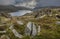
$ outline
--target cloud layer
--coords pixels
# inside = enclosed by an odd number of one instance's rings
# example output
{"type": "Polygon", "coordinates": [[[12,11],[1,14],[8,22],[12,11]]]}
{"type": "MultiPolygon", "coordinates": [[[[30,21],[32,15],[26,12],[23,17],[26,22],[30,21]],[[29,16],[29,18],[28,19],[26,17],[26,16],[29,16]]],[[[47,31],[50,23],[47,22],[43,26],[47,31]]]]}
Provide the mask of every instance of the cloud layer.
{"type": "Polygon", "coordinates": [[[0,5],[11,5],[15,4],[15,0],[0,0],[0,5]]]}
{"type": "Polygon", "coordinates": [[[20,0],[19,4],[15,5],[18,6],[22,6],[30,8],[34,8],[36,5],[37,4],[36,0],[20,0]]]}
{"type": "Polygon", "coordinates": [[[33,8],[37,6],[39,7],[50,6],[60,6],[60,0],[0,0],[0,5],[12,5],[16,3],[17,3],[16,6],[22,6],[30,8],[33,8]]]}

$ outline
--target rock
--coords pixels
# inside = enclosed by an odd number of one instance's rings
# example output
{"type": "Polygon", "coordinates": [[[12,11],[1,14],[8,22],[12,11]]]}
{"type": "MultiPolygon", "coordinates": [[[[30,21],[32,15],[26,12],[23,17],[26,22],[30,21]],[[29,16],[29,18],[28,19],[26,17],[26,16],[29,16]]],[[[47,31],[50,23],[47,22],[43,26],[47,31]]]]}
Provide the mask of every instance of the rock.
{"type": "Polygon", "coordinates": [[[22,38],[23,36],[20,34],[14,29],[12,31],[16,37],[22,38]]]}
{"type": "Polygon", "coordinates": [[[27,23],[27,27],[25,29],[25,33],[26,35],[30,35],[31,31],[32,22],[28,22],[30,23],[27,23]]]}
{"type": "Polygon", "coordinates": [[[36,26],[34,23],[30,22],[28,22],[27,27],[25,29],[25,34],[28,35],[33,36],[37,35],[37,31],[36,26]]]}
{"type": "Polygon", "coordinates": [[[42,18],[46,16],[47,15],[44,15],[39,18],[42,18]]]}
{"type": "Polygon", "coordinates": [[[7,31],[6,30],[6,26],[2,25],[0,25],[0,33],[6,33],[7,31]]]}
{"type": "Polygon", "coordinates": [[[14,29],[12,24],[9,28],[10,29],[14,29]]]}
{"type": "Polygon", "coordinates": [[[6,33],[6,31],[0,31],[0,33],[6,33]]]}
{"type": "Polygon", "coordinates": [[[0,39],[11,39],[6,35],[2,35],[0,39]]]}
{"type": "Polygon", "coordinates": [[[60,19],[60,15],[59,14],[55,14],[57,20],[59,20],[60,19]]]}
{"type": "Polygon", "coordinates": [[[21,21],[17,21],[17,24],[23,25],[23,22],[21,21]]]}
{"type": "Polygon", "coordinates": [[[56,17],[60,19],[60,15],[56,15],[56,17]]]}
{"type": "Polygon", "coordinates": [[[56,24],[60,24],[60,21],[57,21],[56,24]]]}
{"type": "Polygon", "coordinates": [[[43,15],[38,17],[35,19],[43,18],[47,15],[43,15]]]}
{"type": "Polygon", "coordinates": [[[20,38],[24,37],[16,31],[13,27],[13,24],[12,27],[11,25],[9,29],[13,32],[16,37],[20,38]]]}
{"type": "Polygon", "coordinates": [[[32,36],[38,35],[37,34],[37,29],[35,24],[33,22],[33,26],[30,27],[33,27],[32,32],[32,36]]]}
{"type": "Polygon", "coordinates": [[[54,14],[57,15],[59,14],[54,14]]]}
{"type": "Polygon", "coordinates": [[[38,36],[40,32],[41,31],[41,27],[39,25],[38,28],[38,36]]]}

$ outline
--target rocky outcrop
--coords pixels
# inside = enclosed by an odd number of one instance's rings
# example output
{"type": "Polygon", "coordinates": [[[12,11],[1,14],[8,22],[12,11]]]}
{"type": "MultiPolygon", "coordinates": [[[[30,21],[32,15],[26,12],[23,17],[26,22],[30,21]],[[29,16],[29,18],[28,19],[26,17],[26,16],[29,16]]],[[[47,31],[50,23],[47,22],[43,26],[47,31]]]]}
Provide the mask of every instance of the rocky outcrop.
{"type": "Polygon", "coordinates": [[[17,24],[23,25],[23,22],[21,21],[17,21],[17,24]]]}
{"type": "Polygon", "coordinates": [[[32,22],[28,22],[27,27],[25,29],[25,34],[28,35],[33,36],[37,35],[40,31],[40,26],[37,28],[35,24],[32,22]]]}
{"type": "Polygon", "coordinates": [[[2,25],[0,25],[0,34],[3,34],[7,32],[6,30],[6,26],[2,25]]]}
{"type": "Polygon", "coordinates": [[[6,35],[2,35],[0,39],[11,39],[6,35]]]}
{"type": "Polygon", "coordinates": [[[38,26],[38,31],[37,29],[38,32],[38,36],[40,34],[41,28],[42,27],[38,26]]]}
{"type": "Polygon", "coordinates": [[[0,31],[0,33],[6,33],[6,31],[0,31]]]}
{"type": "Polygon", "coordinates": [[[14,34],[16,37],[20,38],[24,37],[16,31],[13,27],[13,26],[12,24],[9,28],[14,34]]]}
{"type": "Polygon", "coordinates": [[[60,21],[56,21],[56,24],[60,24],[60,21]]]}

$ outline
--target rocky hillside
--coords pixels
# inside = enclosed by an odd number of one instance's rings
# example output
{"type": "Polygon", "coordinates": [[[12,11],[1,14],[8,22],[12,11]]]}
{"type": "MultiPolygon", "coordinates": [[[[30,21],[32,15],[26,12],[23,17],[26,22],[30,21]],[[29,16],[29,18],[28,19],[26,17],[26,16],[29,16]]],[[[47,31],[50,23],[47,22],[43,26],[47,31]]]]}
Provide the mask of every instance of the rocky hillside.
{"type": "Polygon", "coordinates": [[[31,13],[26,14],[22,16],[16,17],[7,18],[3,16],[0,16],[0,38],[3,39],[60,39],[60,8],[53,8],[55,9],[47,8],[43,8],[45,9],[40,9],[31,13]]]}
{"type": "Polygon", "coordinates": [[[4,5],[0,5],[0,13],[4,13],[15,12],[19,10],[32,10],[32,9],[24,7],[18,6],[18,7],[11,5],[6,5],[8,6],[4,5]]]}
{"type": "Polygon", "coordinates": [[[60,8],[43,8],[36,10],[31,13],[28,13],[22,16],[29,16],[40,17],[44,15],[51,15],[56,14],[60,14],[59,11],[60,13],[60,8]]]}

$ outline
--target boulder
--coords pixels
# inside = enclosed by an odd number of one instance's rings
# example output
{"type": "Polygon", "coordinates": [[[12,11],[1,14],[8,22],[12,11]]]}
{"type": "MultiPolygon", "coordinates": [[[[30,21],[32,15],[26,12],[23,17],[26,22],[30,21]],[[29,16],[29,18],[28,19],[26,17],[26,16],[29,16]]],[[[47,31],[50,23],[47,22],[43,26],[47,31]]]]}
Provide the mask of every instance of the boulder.
{"type": "Polygon", "coordinates": [[[12,27],[11,25],[9,29],[10,29],[13,33],[16,37],[20,38],[24,37],[16,31],[13,27],[13,24],[12,27]]]}
{"type": "Polygon", "coordinates": [[[7,31],[6,30],[6,26],[2,25],[0,25],[0,33],[6,33],[7,31]]]}
{"type": "Polygon", "coordinates": [[[11,39],[6,35],[2,35],[0,39],[11,39]]]}
{"type": "Polygon", "coordinates": [[[6,33],[6,31],[0,31],[0,33],[6,33]]]}
{"type": "Polygon", "coordinates": [[[25,34],[28,35],[33,36],[37,35],[37,29],[35,24],[31,22],[28,22],[27,27],[25,29],[25,34]]]}
{"type": "Polygon", "coordinates": [[[38,36],[40,34],[41,28],[42,27],[38,26],[38,36]]]}
{"type": "Polygon", "coordinates": [[[60,21],[57,21],[56,24],[60,24],[60,21]]]}
{"type": "Polygon", "coordinates": [[[17,24],[23,25],[23,22],[21,21],[17,21],[17,24]]]}

